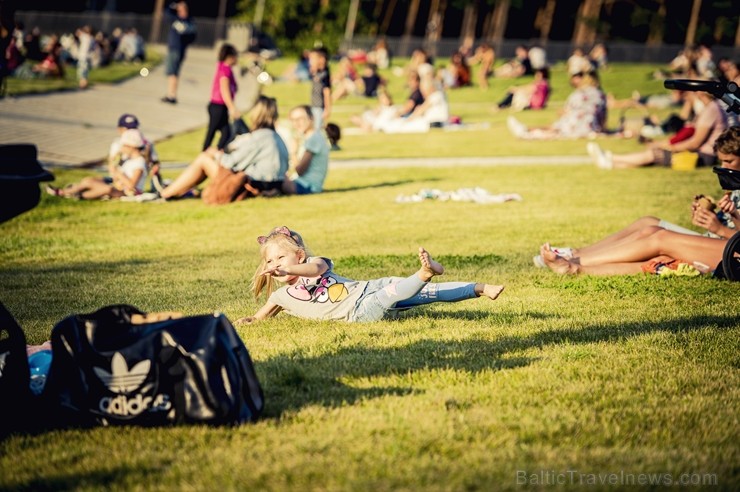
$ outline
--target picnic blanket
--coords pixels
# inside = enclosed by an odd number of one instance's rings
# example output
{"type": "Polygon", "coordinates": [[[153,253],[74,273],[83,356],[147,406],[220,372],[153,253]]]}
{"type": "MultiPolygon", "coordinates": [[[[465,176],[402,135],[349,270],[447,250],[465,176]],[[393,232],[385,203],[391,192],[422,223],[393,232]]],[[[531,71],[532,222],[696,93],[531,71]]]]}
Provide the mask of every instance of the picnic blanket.
{"type": "Polygon", "coordinates": [[[481,187],[473,188],[462,188],[452,191],[444,191],[437,189],[422,189],[417,194],[409,195],[398,195],[395,201],[398,203],[417,203],[426,200],[450,201],[463,202],[472,202],[480,204],[485,204],[502,203],[510,201],[521,201],[522,197],[516,193],[493,194],[481,187]]]}

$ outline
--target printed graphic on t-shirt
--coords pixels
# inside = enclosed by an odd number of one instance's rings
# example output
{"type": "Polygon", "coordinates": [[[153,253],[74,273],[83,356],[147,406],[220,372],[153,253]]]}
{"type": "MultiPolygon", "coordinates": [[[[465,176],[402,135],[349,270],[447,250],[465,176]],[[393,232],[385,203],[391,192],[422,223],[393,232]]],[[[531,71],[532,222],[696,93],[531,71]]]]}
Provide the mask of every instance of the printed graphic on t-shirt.
{"type": "Polygon", "coordinates": [[[307,302],[318,303],[324,303],[328,301],[332,303],[336,303],[341,301],[346,298],[349,294],[348,290],[343,283],[338,283],[337,280],[331,277],[306,278],[302,277],[299,282],[287,289],[288,294],[295,299],[307,302]]]}

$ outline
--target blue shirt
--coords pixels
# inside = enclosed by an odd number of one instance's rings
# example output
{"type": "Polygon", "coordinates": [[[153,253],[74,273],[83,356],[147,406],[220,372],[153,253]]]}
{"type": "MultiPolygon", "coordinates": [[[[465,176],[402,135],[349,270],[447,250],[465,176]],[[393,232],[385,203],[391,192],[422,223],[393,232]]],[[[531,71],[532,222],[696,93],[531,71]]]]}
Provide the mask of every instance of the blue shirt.
{"type": "Polygon", "coordinates": [[[328,171],[329,153],[329,144],[321,131],[315,131],[304,141],[304,150],[312,154],[312,158],[308,168],[304,174],[295,179],[296,182],[309,189],[313,193],[318,193],[322,191],[324,182],[328,171]]]}
{"type": "Polygon", "coordinates": [[[176,9],[173,4],[168,7],[167,11],[168,17],[171,23],[168,35],[168,49],[174,51],[178,51],[182,54],[185,50],[196,38],[196,27],[192,17],[180,18],[177,14],[176,9]]]}

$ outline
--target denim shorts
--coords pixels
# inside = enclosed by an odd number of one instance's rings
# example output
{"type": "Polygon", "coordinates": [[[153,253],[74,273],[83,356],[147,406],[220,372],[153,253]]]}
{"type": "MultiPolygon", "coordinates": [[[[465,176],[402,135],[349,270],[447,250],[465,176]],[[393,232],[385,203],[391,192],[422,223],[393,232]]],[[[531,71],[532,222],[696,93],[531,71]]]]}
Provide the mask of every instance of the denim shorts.
{"type": "Polygon", "coordinates": [[[179,75],[183,57],[178,51],[169,51],[166,56],[165,64],[166,68],[166,75],[170,76],[175,74],[175,76],[179,75]]]}
{"type": "Polygon", "coordinates": [[[301,195],[312,194],[313,192],[311,188],[296,180],[294,183],[296,191],[296,194],[301,195]]]}

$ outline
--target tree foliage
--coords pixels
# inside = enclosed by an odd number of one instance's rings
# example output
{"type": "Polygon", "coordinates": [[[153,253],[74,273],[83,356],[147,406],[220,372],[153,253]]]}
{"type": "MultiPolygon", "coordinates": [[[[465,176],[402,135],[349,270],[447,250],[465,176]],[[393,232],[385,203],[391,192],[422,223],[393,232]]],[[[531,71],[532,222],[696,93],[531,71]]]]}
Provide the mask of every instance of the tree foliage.
{"type": "MultiPolygon", "coordinates": [[[[265,0],[264,15],[260,28],[280,41],[280,48],[285,52],[295,54],[313,46],[322,45],[332,53],[336,53],[345,36],[346,24],[351,0],[265,0]]],[[[240,13],[238,19],[253,22],[257,5],[256,0],[238,0],[237,9],[240,13]]],[[[357,16],[355,32],[361,32],[369,28],[369,21],[361,8],[357,16]]]]}

